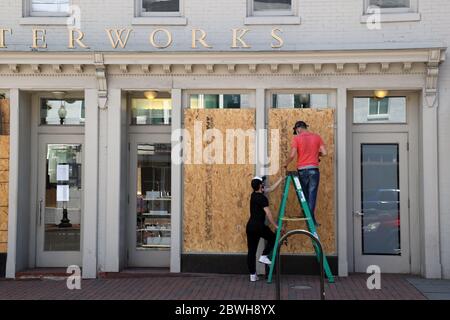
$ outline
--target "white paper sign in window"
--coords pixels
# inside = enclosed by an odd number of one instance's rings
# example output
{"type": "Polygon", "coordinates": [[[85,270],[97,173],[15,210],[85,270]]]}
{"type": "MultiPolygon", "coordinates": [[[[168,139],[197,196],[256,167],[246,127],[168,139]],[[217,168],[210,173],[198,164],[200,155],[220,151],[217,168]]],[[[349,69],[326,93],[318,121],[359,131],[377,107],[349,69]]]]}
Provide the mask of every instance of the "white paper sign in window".
{"type": "Polygon", "coordinates": [[[69,200],[69,185],[58,185],[57,188],[57,202],[68,202],[69,200]]]}
{"type": "Polygon", "coordinates": [[[57,168],[57,181],[69,181],[69,165],[58,165],[57,168]]]}

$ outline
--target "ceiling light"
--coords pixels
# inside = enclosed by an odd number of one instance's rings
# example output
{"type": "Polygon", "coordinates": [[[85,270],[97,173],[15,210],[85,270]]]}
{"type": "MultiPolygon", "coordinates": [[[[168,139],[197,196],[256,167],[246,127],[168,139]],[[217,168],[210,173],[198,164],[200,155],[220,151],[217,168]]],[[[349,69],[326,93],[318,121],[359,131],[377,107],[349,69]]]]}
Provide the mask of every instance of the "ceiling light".
{"type": "Polygon", "coordinates": [[[156,98],[158,94],[156,91],[146,91],[145,93],[144,91],[144,95],[148,100],[152,100],[156,98]]]}
{"type": "Polygon", "coordinates": [[[385,90],[375,90],[374,92],[374,96],[379,99],[383,99],[387,97],[389,93],[389,91],[385,90]]]}
{"type": "Polygon", "coordinates": [[[62,91],[56,91],[52,92],[52,93],[56,99],[60,100],[64,99],[64,98],[66,94],[66,92],[62,91]]]}

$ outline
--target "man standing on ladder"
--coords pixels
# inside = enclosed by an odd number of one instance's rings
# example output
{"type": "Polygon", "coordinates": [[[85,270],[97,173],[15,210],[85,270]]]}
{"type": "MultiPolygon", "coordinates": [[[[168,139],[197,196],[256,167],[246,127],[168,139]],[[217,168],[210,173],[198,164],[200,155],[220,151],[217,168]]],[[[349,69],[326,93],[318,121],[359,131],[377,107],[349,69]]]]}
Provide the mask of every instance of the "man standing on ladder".
{"type": "Polygon", "coordinates": [[[303,121],[297,121],[294,127],[294,136],[291,145],[291,152],[285,166],[286,169],[291,162],[297,157],[297,167],[299,175],[299,179],[315,225],[316,227],[320,226],[315,217],[315,209],[320,179],[319,164],[319,157],[328,155],[323,141],[320,135],[308,131],[308,125],[303,121]]]}

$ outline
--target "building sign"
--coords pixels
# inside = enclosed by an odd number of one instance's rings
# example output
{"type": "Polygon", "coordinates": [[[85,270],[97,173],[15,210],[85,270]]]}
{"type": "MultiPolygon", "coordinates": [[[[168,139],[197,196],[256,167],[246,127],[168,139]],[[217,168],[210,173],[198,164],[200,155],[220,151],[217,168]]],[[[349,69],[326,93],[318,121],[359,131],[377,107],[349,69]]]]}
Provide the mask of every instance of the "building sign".
{"type": "MultiPolygon", "coordinates": [[[[105,39],[109,40],[112,49],[125,49],[129,43],[130,37],[135,30],[131,28],[108,28],[104,30],[105,32],[105,39]]],[[[172,32],[164,28],[157,28],[149,32],[148,37],[148,42],[149,48],[164,49],[170,48],[177,39],[173,39],[172,32]]],[[[251,29],[243,28],[235,28],[230,30],[230,49],[251,49],[251,29]]],[[[67,31],[67,49],[92,49],[92,43],[88,43],[85,40],[86,33],[79,29],[69,28],[67,31]]],[[[209,39],[206,31],[202,29],[192,29],[189,41],[191,44],[191,49],[212,49],[214,48],[209,39]]],[[[52,36],[43,28],[36,28],[31,30],[30,37],[30,47],[33,49],[48,49],[47,40],[52,36]]],[[[272,41],[267,44],[268,48],[279,49],[285,45],[282,36],[283,31],[279,28],[275,28],[270,31],[270,36],[272,41]]],[[[0,28],[0,49],[4,49],[8,48],[8,44],[14,36],[14,30],[11,28],[0,28]]]]}

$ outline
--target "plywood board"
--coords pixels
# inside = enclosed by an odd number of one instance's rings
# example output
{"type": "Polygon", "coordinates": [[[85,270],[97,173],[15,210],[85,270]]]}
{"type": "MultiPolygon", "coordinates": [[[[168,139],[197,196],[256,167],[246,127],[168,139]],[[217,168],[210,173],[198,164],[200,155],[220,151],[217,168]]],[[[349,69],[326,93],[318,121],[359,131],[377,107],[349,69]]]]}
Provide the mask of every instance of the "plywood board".
{"type": "Polygon", "coordinates": [[[0,207],[8,207],[8,184],[6,183],[0,183],[0,207]]]}
{"type": "MultiPolygon", "coordinates": [[[[293,136],[293,128],[296,121],[302,120],[310,125],[310,131],[320,134],[326,146],[329,155],[321,160],[320,164],[320,174],[321,172],[319,191],[317,202],[316,217],[321,226],[317,229],[326,253],[331,254],[336,253],[335,196],[335,177],[334,170],[335,166],[334,141],[334,109],[325,109],[321,110],[313,109],[271,109],[269,112],[269,129],[279,129],[280,139],[280,167],[282,167],[290,153],[291,143],[293,136]]],[[[305,238],[299,236],[289,241],[287,248],[283,247],[282,252],[293,253],[309,253],[313,252],[311,241],[305,238]]],[[[288,216],[295,217],[299,217],[301,210],[293,188],[291,186],[286,212],[288,216]]],[[[273,192],[269,197],[273,214],[277,217],[282,196],[283,188],[282,184],[280,188],[273,192]]],[[[303,222],[288,222],[286,226],[286,230],[297,229],[306,229],[306,224],[303,222]]],[[[284,173],[280,172],[273,176],[269,177],[270,181],[276,181],[284,173]]],[[[296,164],[294,160],[288,168],[288,171],[296,171],[296,164]]]]}
{"type": "MultiPolygon", "coordinates": [[[[249,200],[251,192],[250,181],[254,174],[254,164],[249,163],[248,158],[245,164],[184,164],[184,188],[183,237],[184,241],[183,250],[187,253],[197,252],[212,253],[243,253],[247,252],[245,227],[249,216],[249,200]]],[[[195,121],[202,121],[202,130],[216,128],[225,135],[227,129],[239,129],[246,130],[255,128],[255,110],[236,110],[228,109],[222,110],[210,109],[208,110],[186,110],[184,116],[185,127],[193,137],[195,121]]],[[[226,159],[226,146],[222,157],[226,159]]],[[[203,148],[211,144],[204,142],[203,148]]],[[[224,136],[222,145],[226,145],[224,136]]]]}
{"type": "Polygon", "coordinates": [[[0,230],[7,230],[8,222],[8,211],[7,207],[0,207],[0,230]]]}
{"type": "Polygon", "coordinates": [[[0,159],[0,171],[9,171],[9,159],[0,159]]]}
{"type": "Polygon", "coordinates": [[[0,159],[9,159],[9,136],[0,136],[0,159]]]}
{"type": "Polygon", "coordinates": [[[9,135],[10,117],[9,100],[7,99],[0,99],[0,134],[3,135],[9,135]]]}
{"type": "Polygon", "coordinates": [[[9,158],[10,154],[9,145],[10,141],[9,136],[9,123],[10,121],[9,100],[5,99],[1,99],[0,102],[0,253],[5,253],[7,246],[7,236],[8,214],[8,200],[9,196],[8,192],[9,172],[9,158]]]}

